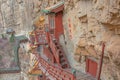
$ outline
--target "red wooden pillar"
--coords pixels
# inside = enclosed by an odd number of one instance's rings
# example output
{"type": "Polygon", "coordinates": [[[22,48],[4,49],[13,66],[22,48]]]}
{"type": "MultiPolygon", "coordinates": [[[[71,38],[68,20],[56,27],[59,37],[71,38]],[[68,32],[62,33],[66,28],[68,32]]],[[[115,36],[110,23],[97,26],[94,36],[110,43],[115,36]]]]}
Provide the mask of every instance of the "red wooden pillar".
{"type": "Polygon", "coordinates": [[[98,74],[97,80],[100,80],[101,72],[102,71],[103,59],[104,55],[105,43],[103,43],[102,46],[102,54],[100,60],[100,64],[98,74]]]}
{"type": "Polygon", "coordinates": [[[46,39],[48,40],[46,40],[49,45],[50,43],[50,36],[49,32],[46,32],[46,39]]]}
{"type": "Polygon", "coordinates": [[[63,23],[62,21],[63,11],[61,11],[55,14],[55,31],[54,35],[55,33],[55,37],[59,42],[59,39],[60,35],[64,34],[63,23]]]}
{"type": "Polygon", "coordinates": [[[64,33],[63,24],[62,19],[63,13],[64,5],[61,5],[51,10],[51,14],[50,12],[48,16],[49,23],[50,27],[49,25],[50,29],[50,32],[53,32],[50,34],[54,34],[54,35],[57,40],[59,40],[60,35],[64,33]]]}

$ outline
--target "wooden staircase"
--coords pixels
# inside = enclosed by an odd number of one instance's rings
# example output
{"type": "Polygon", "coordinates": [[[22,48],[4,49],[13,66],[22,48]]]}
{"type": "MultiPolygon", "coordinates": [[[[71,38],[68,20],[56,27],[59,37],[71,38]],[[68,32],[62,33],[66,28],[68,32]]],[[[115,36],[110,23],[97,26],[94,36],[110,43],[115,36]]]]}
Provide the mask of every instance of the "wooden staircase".
{"type": "Polygon", "coordinates": [[[51,63],[49,63],[45,60],[36,52],[37,53],[34,53],[36,57],[36,59],[37,59],[39,63],[39,67],[43,72],[46,76],[47,78],[47,80],[75,80],[75,79],[74,75],[70,72],[71,71],[67,69],[66,71],[66,69],[62,69],[62,68],[51,63]]]}
{"type": "Polygon", "coordinates": [[[74,76],[71,72],[72,71],[70,67],[69,63],[65,54],[61,46],[57,40],[55,38],[54,34],[48,33],[44,31],[46,30],[39,30],[37,27],[37,29],[30,33],[30,41],[31,45],[30,43],[32,53],[34,54],[36,59],[38,62],[38,66],[42,71],[45,76],[46,76],[46,80],[76,80],[74,76]],[[37,51],[37,47],[38,48],[42,45],[43,47],[43,51],[37,51]],[[42,55],[41,55],[38,53],[43,53],[45,56],[46,54],[46,56],[48,60],[44,59],[42,55]]]}
{"type": "MultiPolygon", "coordinates": [[[[41,42],[39,43],[38,39],[41,39],[34,33],[36,32],[32,33],[35,35],[30,35],[31,37],[31,43],[30,45],[32,49],[33,47],[32,52],[35,56],[36,60],[38,60],[38,66],[42,71],[44,75],[45,73],[46,79],[47,80],[75,80],[75,78],[73,74],[71,72],[70,66],[67,59],[65,54],[60,44],[55,40],[52,39],[54,38],[50,38],[49,42],[50,40],[50,42],[51,43],[47,44],[43,42],[41,42]],[[51,61],[48,61],[43,58],[42,57],[37,50],[42,43],[43,49],[42,53],[45,55],[46,55],[46,57],[51,61]],[[36,42],[37,40],[37,44],[35,44],[36,42]]],[[[42,41],[44,41],[43,38],[42,39],[41,37],[42,41]]]]}
{"type": "Polygon", "coordinates": [[[50,48],[55,58],[57,63],[63,68],[65,69],[66,68],[70,68],[70,66],[66,56],[62,48],[59,43],[55,40],[50,40],[50,48]]]}

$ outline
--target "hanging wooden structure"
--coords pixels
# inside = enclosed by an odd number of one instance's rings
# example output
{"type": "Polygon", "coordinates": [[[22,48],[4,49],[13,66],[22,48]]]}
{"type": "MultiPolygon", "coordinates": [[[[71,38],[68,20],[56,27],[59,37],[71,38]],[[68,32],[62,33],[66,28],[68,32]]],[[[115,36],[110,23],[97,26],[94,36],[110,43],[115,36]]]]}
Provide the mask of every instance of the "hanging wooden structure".
{"type": "Polygon", "coordinates": [[[51,30],[49,30],[51,34],[55,34],[54,35],[57,40],[59,40],[60,36],[64,34],[63,26],[62,19],[64,7],[64,2],[59,2],[59,3],[52,6],[44,9],[43,12],[46,12],[44,13],[48,14],[49,25],[49,29],[51,30]]]}
{"type": "MultiPolygon", "coordinates": [[[[31,44],[31,49],[33,54],[35,55],[38,62],[37,63],[40,70],[41,68],[41,70],[46,77],[46,80],[76,80],[74,76],[71,72],[70,66],[63,50],[59,43],[59,37],[64,33],[63,31],[62,18],[64,6],[64,4],[65,3],[61,2],[57,4],[48,8],[47,8],[44,10],[43,11],[48,14],[49,25],[45,25],[44,23],[44,28],[42,29],[39,27],[43,26],[44,21],[45,20],[41,19],[41,22],[39,18],[38,21],[34,23],[35,27],[35,30],[30,34],[35,34],[33,35],[29,35],[32,36],[34,38],[31,44]],[[47,59],[44,59],[42,54],[39,54],[39,51],[37,49],[42,45],[43,47],[43,54],[46,55],[47,59]],[[34,48],[32,51],[32,46],[36,46],[36,51],[34,48]]],[[[33,69],[29,72],[34,73],[35,68],[33,66],[33,69]]]]}

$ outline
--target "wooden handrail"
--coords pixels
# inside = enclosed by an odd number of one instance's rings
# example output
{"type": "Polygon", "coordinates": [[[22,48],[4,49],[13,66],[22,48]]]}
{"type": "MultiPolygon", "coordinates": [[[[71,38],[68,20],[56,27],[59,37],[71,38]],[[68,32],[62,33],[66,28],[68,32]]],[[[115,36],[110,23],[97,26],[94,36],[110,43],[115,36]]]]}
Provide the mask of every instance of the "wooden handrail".
{"type": "MultiPolygon", "coordinates": [[[[73,74],[65,69],[61,68],[61,66],[60,66],[56,66],[54,63],[50,63],[42,58],[39,54],[38,52],[34,51],[33,52],[39,62],[39,69],[40,67],[42,71],[43,69],[44,74],[48,74],[57,80],[62,80],[60,79],[65,80],[76,80],[73,74]]],[[[61,51],[63,54],[64,56],[64,53],[61,48],[62,47],[58,44],[57,40],[55,43],[50,37],[50,45],[48,46],[50,46],[53,53],[52,57],[54,55],[55,58],[57,63],[59,64],[57,65],[59,65],[60,61],[60,55],[59,51],[61,51]]],[[[38,36],[36,32],[35,31],[35,36],[34,37],[36,42],[38,42],[38,36]]],[[[32,44],[31,46],[38,45],[36,44],[32,44]]],[[[51,56],[50,54],[49,56],[51,56]]]]}
{"type": "Polygon", "coordinates": [[[43,46],[43,51],[46,56],[50,59],[53,64],[54,62],[54,57],[52,53],[50,51],[46,46],[43,46]]]}
{"type": "Polygon", "coordinates": [[[60,44],[55,40],[52,40],[51,38],[50,43],[50,47],[52,51],[57,63],[61,65],[62,68],[62,66],[60,62],[60,54],[61,54],[63,55],[65,60],[67,63],[68,68],[70,68],[70,66],[66,56],[60,44]],[[61,52],[61,53],[60,53],[60,52],[61,52]]]}
{"type": "Polygon", "coordinates": [[[41,57],[40,57],[38,53],[35,53],[36,57],[38,58],[39,62],[43,67],[47,69],[48,73],[55,78],[58,78],[56,79],[58,80],[62,79],[71,80],[75,80],[75,78],[73,74],[69,72],[64,69],[63,69],[58,66],[53,65],[55,64],[51,64],[46,61],[41,57]],[[56,77],[56,76],[57,76],[58,77],[56,77]]]}
{"type": "Polygon", "coordinates": [[[57,51],[57,49],[55,44],[51,39],[50,41],[50,47],[56,60],[59,65],[60,63],[59,59],[60,61],[59,56],[59,55],[57,51]]]}

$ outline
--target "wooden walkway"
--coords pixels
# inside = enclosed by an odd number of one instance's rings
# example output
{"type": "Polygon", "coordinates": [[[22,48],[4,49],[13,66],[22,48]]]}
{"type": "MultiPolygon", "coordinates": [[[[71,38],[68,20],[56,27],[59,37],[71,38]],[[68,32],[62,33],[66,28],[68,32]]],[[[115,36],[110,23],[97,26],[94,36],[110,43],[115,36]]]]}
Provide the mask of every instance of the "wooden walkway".
{"type": "MultiPolygon", "coordinates": [[[[76,71],[76,80],[97,80],[91,76],[87,74],[85,74],[79,71],[76,71]]],[[[44,55],[42,47],[40,49],[40,55],[46,62],[47,60],[47,59],[46,55],[44,55]]],[[[55,79],[50,76],[50,75],[46,76],[48,77],[52,80],[53,80],[55,79]]],[[[69,71],[71,70],[73,69],[69,69],[69,71]]],[[[49,64],[49,61],[48,62],[49,64]]],[[[44,71],[44,70],[43,69],[43,71],[44,71]]]]}

